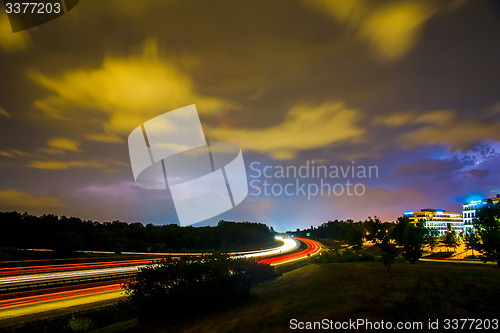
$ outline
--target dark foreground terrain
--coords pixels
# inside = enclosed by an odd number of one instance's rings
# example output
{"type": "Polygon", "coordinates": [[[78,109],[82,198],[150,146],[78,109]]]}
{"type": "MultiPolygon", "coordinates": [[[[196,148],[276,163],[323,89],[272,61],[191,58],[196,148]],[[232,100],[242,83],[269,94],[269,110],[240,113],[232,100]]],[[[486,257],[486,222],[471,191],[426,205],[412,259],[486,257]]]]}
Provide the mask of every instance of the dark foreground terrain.
{"type": "Polygon", "coordinates": [[[444,331],[444,319],[462,318],[499,319],[500,300],[500,271],[490,266],[423,263],[394,265],[391,272],[387,272],[384,266],[376,261],[371,263],[337,263],[317,265],[311,264],[286,273],[278,280],[266,283],[253,289],[257,298],[245,305],[172,327],[166,327],[162,330],[152,329],[151,331],[167,332],[171,331],[218,332],[284,332],[290,330],[290,320],[294,318],[300,321],[320,321],[325,318],[336,321],[346,321],[360,319],[375,321],[391,321],[395,324],[399,321],[421,321],[425,327],[430,319],[440,319],[440,331],[444,331]]]}
{"type": "MultiPolygon", "coordinates": [[[[96,330],[100,325],[93,318],[97,315],[89,313],[78,313],[64,320],[57,320],[57,325],[65,324],[65,331],[84,331],[89,328],[95,332],[290,332],[290,320],[295,319],[299,322],[311,322],[325,319],[342,322],[351,320],[364,319],[373,322],[384,320],[384,322],[422,322],[423,330],[407,330],[423,332],[428,331],[439,332],[444,331],[445,319],[499,319],[500,300],[500,271],[492,265],[419,262],[415,265],[404,263],[396,263],[389,273],[380,262],[343,263],[311,264],[288,271],[276,280],[264,283],[252,288],[253,297],[243,304],[230,306],[224,310],[180,319],[176,322],[149,324],[139,324],[132,313],[111,311],[110,315],[116,316],[116,323],[96,330]],[[439,319],[439,330],[427,330],[429,320],[439,319]]],[[[98,311],[98,317],[103,317],[107,311],[105,307],[98,311]]],[[[25,331],[26,327],[17,327],[16,332],[25,331]]],[[[53,329],[55,322],[46,322],[53,329]]],[[[44,325],[30,326],[41,329],[44,325]]],[[[368,331],[360,326],[359,331],[368,331]]],[[[471,331],[466,329],[449,331],[471,331]]]]}

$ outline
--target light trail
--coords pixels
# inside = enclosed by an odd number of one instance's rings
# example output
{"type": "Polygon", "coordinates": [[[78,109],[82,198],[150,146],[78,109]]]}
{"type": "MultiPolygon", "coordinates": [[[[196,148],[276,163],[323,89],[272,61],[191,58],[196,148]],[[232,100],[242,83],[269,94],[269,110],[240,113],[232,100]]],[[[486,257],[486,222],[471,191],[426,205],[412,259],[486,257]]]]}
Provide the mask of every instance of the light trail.
{"type": "Polygon", "coordinates": [[[294,261],[300,260],[319,253],[321,249],[321,247],[319,243],[315,241],[310,239],[294,237],[296,239],[306,243],[307,247],[306,249],[297,253],[287,254],[280,256],[264,259],[260,261],[263,263],[268,263],[274,265],[278,265],[294,261]]]}
{"type": "MultiPolygon", "coordinates": [[[[9,318],[58,309],[71,306],[90,304],[101,301],[109,301],[124,296],[124,292],[121,288],[121,282],[113,281],[90,285],[76,289],[70,287],[53,290],[49,293],[44,293],[41,289],[39,294],[16,294],[8,298],[0,299],[0,319],[9,318]]],[[[271,249],[255,251],[230,253],[236,258],[247,258],[254,257],[259,258],[279,255],[274,257],[261,259],[260,262],[275,265],[279,265],[289,262],[303,259],[320,252],[320,245],[316,242],[309,239],[299,238],[286,238],[276,237],[283,242],[282,246],[271,249]],[[289,253],[298,250],[301,241],[307,245],[306,249],[296,253],[289,253]]],[[[135,272],[146,265],[131,265],[123,267],[110,267],[34,274],[17,275],[8,277],[0,277],[0,287],[7,287],[19,284],[41,283],[47,281],[66,280],[76,278],[135,272]]],[[[137,259],[132,261],[111,262],[118,265],[138,263],[137,259]]],[[[86,264],[73,264],[70,269],[81,269],[86,264]]],[[[101,267],[110,263],[97,263],[90,265],[101,267]]],[[[50,265],[55,269],[66,265],[50,265]]],[[[176,256],[181,255],[176,252],[176,256]]]]}
{"type": "Polygon", "coordinates": [[[75,297],[85,295],[95,294],[112,291],[120,290],[122,285],[115,283],[107,285],[96,287],[87,288],[58,292],[50,294],[46,294],[31,296],[23,297],[12,299],[4,300],[0,301],[0,308],[10,308],[8,307],[23,305],[50,301],[72,297],[75,297]]]}
{"type": "Polygon", "coordinates": [[[72,293],[57,293],[48,295],[44,299],[40,298],[22,299],[20,304],[13,304],[4,303],[2,307],[0,307],[0,320],[10,318],[57,310],[68,307],[79,306],[105,301],[114,302],[117,298],[124,297],[124,292],[119,284],[115,284],[99,288],[88,288],[73,290],[72,293]]]}
{"type": "MultiPolygon", "coordinates": [[[[97,276],[101,276],[117,274],[134,273],[154,260],[150,260],[133,260],[127,261],[86,264],[70,264],[68,269],[64,269],[64,265],[52,265],[45,271],[42,267],[40,270],[48,273],[36,273],[35,275],[36,270],[32,270],[29,274],[17,275],[5,277],[0,277],[0,287],[6,287],[18,284],[38,284],[58,280],[73,279],[97,276]],[[58,270],[58,272],[49,272],[47,271],[58,270]],[[92,269],[84,269],[86,268],[94,268],[92,269]],[[76,268],[80,270],[73,270],[76,268]],[[139,265],[136,263],[142,263],[139,265]]],[[[299,242],[291,238],[285,238],[277,236],[276,239],[284,243],[279,247],[268,250],[262,250],[250,253],[248,252],[237,252],[231,253],[232,256],[245,258],[269,256],[280,253],[287,253],[299,248],[299,242]]],[[[175,256],[182,256],[176,252],[175,256]]]]}
{"type": "Polygon", "coordinates": [[[108,262],[86,263],[63,264],[53,265],[27,266],[23,267],[7,268],[0,268],[0,275],[24,274],[29,273],[36,273],[54,271],[74,270],[79,269],[83,269],[104,267],[122,266],[138,264],[146,264],[150,263],[152,259],[144,260],[146,259],[136,259],[138,260],[115,261],[108,262]]]}
{"type": "MultiPolygon", "coordinates": [[[[160,258],[155,259],[145,259],[125,260],[104,262],[84,263],[61,264],[51,265],[44,265],[0,268],[0,286],[1,284],[1,276],[28,274],[52,272],[83,270],[107,268],[119,266],[133,266],[142,267],[150,263],[154,260],[159,260],[160,258]]],[[[289,252],[295,249],[299,246],[299,242],[286,238],[278,236],[274,238],[284,243],[282,245],[274,248],[263,250],[246,251],[229,253],[230,256],[249,258],[250,257],[260,257],[289,252]]],[[[144,254],[169,256],[173,257],[178,256],[199,256],[207,254],[205,253],[190,253],[186,252],[180,253],[156,253],[124,252],[124,254],[135,254],[142,255],[144,254]]],[[[104,253],[97,251],[83,251],[81,252],[94,253],[104,253]]],[[[84,272],[82,276],[88,276],[84,272]]],[[[136,267],[130,270],[135,271],[136,267]]]]}
{"type": "Polygon", "coordinates": [[[276,240],[277,239],[284,242],[284,244],[280,247],[273,249],[251,253],[244,254],[238,255],[235,257],[245,258],[256,257],[271,256],[276,254],[285,253],[292,251],[298,248],[300,245],[298,241],[292,238],[285,238],[278,236],[276,236],[276,240]]]}
{"type": "Polygon", "coordinates": [[[106,275],[124,273],[137,272],[139,268],[146,266],[144,265],[139,265],[137,266],[131,266],[110,268],[96,269],[91,270],[67,271],[55,273],[36,274],[22,275],[7,277],[0,278],[0,287],[3,287],[16,284],[20,284],[33,283],[38,284],[46,281],[50,281],[75,278],[80,278],[93,276],[100,275],[106,275]]]}

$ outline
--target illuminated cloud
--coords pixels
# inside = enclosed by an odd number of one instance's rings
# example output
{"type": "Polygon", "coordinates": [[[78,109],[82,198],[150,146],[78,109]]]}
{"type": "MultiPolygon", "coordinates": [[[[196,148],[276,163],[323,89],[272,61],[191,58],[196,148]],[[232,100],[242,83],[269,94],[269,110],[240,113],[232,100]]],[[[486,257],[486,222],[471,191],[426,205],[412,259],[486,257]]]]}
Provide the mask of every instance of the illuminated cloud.
{"type": "Polygon", "coordinates": [[[426,111],[422,112],[416,111],[399,112],[389,115],[376,117],[374,123],[377,124],[381,124],[388,127],[399,127],[413,125],[431,125],[435,124],[442,125],[449,124],[455,117],[455,111],[451,110],[438,110],[434,111],[426,111]]]}
{"type": "Polygon", "coordinates": [[[41,169],[45,169],[56,170],[74,168],[93,167],[97,168],[105,166],[102,162],[89,160],[81,161],[65,161],[50,160],[46,161],[34,161],[30,162],[28,166],[34,168],[41,169]]]}
{"type": "Polygon", "coordinates": [[[35,107],[51,118],[76,120],[84,122],[91,122],[102,123],[102,127],[94,133],[86,133],[86,139],[103,142],[118,142],[140,123],[166,111],[195,103],[199,109],[201,114],[214,112],[229,107],[229,103],[219,98],[199,95],[194,90],[194,85],[191,79],[179,69],[183,64],[176,64],[160,56],[156,41],[150,40],[145,43],[142,55],[129,57],[107,57],[100,68],[94,69],[78,69],[68,70],[58,76],[51,76],[45,75],[40,72],[33,72],[29,75],[37,83],[52,93],[49,97],[35,101],[35,107]]]}
{"type": "Polygon", "coordinates": [[[72,160],[68,161],[56,160],[36,160],[29,162],[28,167],[37,169],[52,170],[61,170],[83,168],[96,168],[100,171],[104,173],[114,173],[118,172],[120,168],[130,168],[130,163],[115,159],[108,159],[106,160],[72,160]]]}
{"type": "Polygon", "coordinates": [[[168,192],[141,191],[134,186],[126,152],[126,137],[137,125],[164,112],[193,103],[197,105],[208,140],[238,142],[250,164],[253,160],[274,164],[273,158],[294,158],[281,163],[295,165],[304,158],[334,164],[340,159],[379,166],[381,177],[366,183],[369,187],[364,198],[328,197],[309,202],[280,197],[267,198],[266,203],[251,201],[231,212],[231,219],[282,223],[283,230],[294,224],[304,228],[332,218],[362,219],[375,214],[391,221],[405,210],[432,207],[459,209],[462,202],[454,199],[475,192],[487,193],[497,187],[499,156],[470,158],[472,164],[451,171],[445,162],[455,157],[462,163],[476,142],[500,142],[500,104],[490,110],[485,108],[499,102],[498,32],[500,23],[496,16],[496,1],[471,1],[454,11],[453,0],[388,0],[288,1],[240,1],[217,7],[208,1],[142,1],[123,6],[123,0],[88,1],[68,16],[28,32],[12,34],[5,14],[0,12],[1,105],[11,117],[0,111],[0,165],[4,172],[4,187],[34,193],[43,188],[68,204],[66,213],[103,220],[125,219],[166,224],[175,213],[173,205],[166,211],[168,192]],[[79,151],[50,147],[46,142],[56,136],[80,142],[79,151]],[[329,101],[342,101],[353,113],[336,110],[329,101]],[[153,33],[159,40],[139,45],[153,33]],[[99,187],[130,181],[107,190],[99,187]],[[293,112],[300,105],[304,112],[293,112]],[[75,191],[90,186],[88,191],[75,191]]]}
{"type": "Polygon", "coordinates": [[[10,152],[12,151],[5,150],[1,150],[0,152],[0,156],[2,156],[12,158],[15,156],[14,153],[10,152]]]}
{"type": "Polygon", "coordinates": [[[118,135],[114,134],[93,134],[89,135],[84,135],[85,139],[92,141],[107,143],[119,143],[124,142],[124,139],[118,135]]]}
{"type": "Polygon", "coordinates": [[[92,184],[76,190],[76,194],[85,198],[90,197],[98,201],[102,202],[107,200],[111,200],[115,204],[123,205],[123,209],[134,207],[137,202],[141,201],[141,198],[146,196],[153,201],[161,200],[167,197],[167,192],[161,191],[145,191],[137,186],[134,181],[122,181],[124,182],[105,184],[92,184]]]}
{"type": "Polygon", "coordinates": [[[277,125],[261,129],[231,128],[218,127],[210,129],[209,134],[218,140],[236,142],[240,147],[269,155],[276,159],[293,159],[299,151],[325,147],[349,140],[359,141],[366,130],[360,127],[356,123],[360,116],[358,110],[345,108],[342,103],[333,103],[329,102],[318,106],[298,105],[293,107],[288,113],[283,121],[277,125]]]}
{"type": "Polygon", "coordinates": [[[44,196],[38,196],[34,195],[14,189],[0,189],[0,198],[1,206],[3,207],[12,209],[20,207],[23,208],[27,207],[34,208],[47,208],[62,207],[67,205],[59,199],[54,197],[44,196]]]}
{"type": "Polygon", "coordinates": [[[0,107],[0,117],[11,118],[11,116],[4,108],[0,107]]]}
{"type": "Polygon", "coordinates": [[[36,156],[34,154],[18,150],[19,149],[8,149],[6,150],[0,150],[0,156],[9,157],[9,158],[28,157],[32,157],[36,156]]]}
{"type": "Polygon", "coordinates": [[[9,21],[8,16],[0,12],[0,49],[6,52],[10,52],[23,51],[27,50],[27,48],[30,42],[30,38],[28,32],[24,31],[16,33],[13,33],[9,21]]]}
{"type": "Polygon", "coordinates": [[[448,145],[454,150],[458,150],[465,151],[470,149],[475,145],[485,140],[493,140],[500,141],[500,124],[494,116],[489,115],[478,117],[463,117],[455,111],[449,110],[443,110],[424,113],[413,120],[414,124],[422,125],[413,130],[408,131],[402,135],[401,140],[411,146],[422,145],[438,145],[443,144],[448,145]]]}
{"type": "Polygon", "coordinates": [[[375,117],[373,123],[379,125],[389,128],[396,129],[405,129],[399,134],[394,134],[400,138],[397,141],[406,147],[414,147],[424,145],[448,145],[453,150],[467,151],[479,143],[488,140],[500,141],[500,112],[482,112],[474,117],[463,117],[458,110],[444,109],[446,110],[399,112],[384,116],[375,117]]]}
{"type": "Polygon", "coordinates": [[[435,2],[416,0],[378,2],[366,0],[346,0],[342,1],[314,0],[304,0],[305,4],[326,13],[338,23],[348,28],[355,38],[370,45],[376,56],[383,60],[396,60],[408,52],[417,44],[421,30],[428,19],[444,6],[435,2]]]}
{"type": "Polygon", "coordinates": [[[470,149],[474,145],[485,140],[490,139],[500,140],[500,126],[496,124],[481,123],[477,122],[473,124],[466,122],[454,122],[449,124],[443,124],[432,126],[423,127],[413,132],[403,135],[403,140],[414,145],[420,145],[424,144],[431,145],[447,144],[451,146],[452,149],[457,149],[463,151],[470,149]]]}
{"type": "Polygon", "coordinates": [[[48,145],[53,148],[63,150],[74,151],[78,151],[79,149],[79,144],[77,141],[65,138],[53,138],[48,141],[48,145]]]}
{"type": "Polygon", "coordinates": [[[58,155],[65,154],[66,151],[61,149],[53,148],[39,148],[38,151],[48,154],[53,155],[58,155]]]}
{"type": "Polygon", "coordinates": [[[374,11],[361,26],[359,36],[367,41],[382,59],[392,60],[397,59],[409,51],[416,45],[423,23],[435,12],[422,1],[413,1],[411,2],[397,2],[393,4],[383,5],[374,11]]]}

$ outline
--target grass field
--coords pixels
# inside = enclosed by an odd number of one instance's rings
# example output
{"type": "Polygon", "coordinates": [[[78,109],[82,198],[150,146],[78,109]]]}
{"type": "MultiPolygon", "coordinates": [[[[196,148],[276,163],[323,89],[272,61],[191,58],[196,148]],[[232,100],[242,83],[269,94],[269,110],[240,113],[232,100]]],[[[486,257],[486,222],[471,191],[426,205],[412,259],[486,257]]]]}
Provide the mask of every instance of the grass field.
{"type": "Polygon", "coordinates": [[[463,318],[500,318],[500,270],[490,267],[463,265],[426,263],[408,264],[395,264],[391,272],[387,272],[384,266],[378,262],[354,263],[311,264],[286,273],[276,281],[269,282],[255,288],[254,293],[257,297],[244,305],[181,324],[166,326],[162,329],[151,329],[152,332],[169,332],[173,331],[196,332],[274,332],[289,331],[289,322],[293,318],[303,321],[320,321],[325,318],[337,321],[363,319],[393,321],[422,321],[427,325],[428,319],[463,318]]]}
{"type": "Polygon", "coordinates": [[[415,265],[397,262],[389,273],[381,262],[347,262],[320,264],[302,262],[280,268],[284,273],[279,279],[252,287],[253,298],[245,303],[221,311],[179,319],[176,323],[157,323],[152,327],[140,326],[129,306],[113,306],[66,315],[18,326],[14,329],[0,329],[3,332],[31,332],[60,330],[81,323],[97,329],[94,333],[132,332],[290,332],[290,319],[296,319],[305,323],[327,319],[340,322],[361,319],[369,320],[373,322],[382,320],[394,323],[401,321],[418,321],[426,325],[429,319],[439,319],[442,326],[444,319],[478,318],[483,319],[500,318],[500,269],[479,263],[455,263],[419,262],[415,265]]]}

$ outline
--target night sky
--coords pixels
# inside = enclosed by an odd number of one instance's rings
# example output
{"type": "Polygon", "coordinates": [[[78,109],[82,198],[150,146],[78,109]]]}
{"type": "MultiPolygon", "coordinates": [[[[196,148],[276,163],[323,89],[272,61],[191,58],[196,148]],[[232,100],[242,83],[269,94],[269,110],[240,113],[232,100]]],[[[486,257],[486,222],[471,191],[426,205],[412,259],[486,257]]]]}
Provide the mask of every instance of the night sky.
{"type": "MultiPolygon", "coordinates": [[[[219,219],[263,222],[280,230],[315,226],[332,219],[363,220],[372,215],[391,222],[406,210],[438,208],[459,212],[463,201],[495,196],[500,190],[500,1],[314,1],[201,1],[167,0],[163,1],[85,0],[59,19],[14,35],[2,4],[0,21],[0,211],[16,210],[35,214],[52,213],[102,221],[117,220],[161,224],[178,222],[169,191],[141,189],[134,183],[127,146],[127,135],[141,123],[165,112],[195,103],[208,140],[234,142],[242,148],[250,182],[255,175],[249,164],[259,162],[261,166],[303,166],[307,161],[326,166],[378,166],[378,177],[354,180],[366,186],[364,195],[320,195],[313,197],[278,195],[251,195],[238,207],[204,223],[213,223],[219,219]]],[[[283,185],[296,179],[269,179],[272,183],[283,185]]],[[[346,179],[328,180],[335,183],[345,183],[346,179]]],[[[303,179],[307,184],[319,179],[303,179]]]]}

